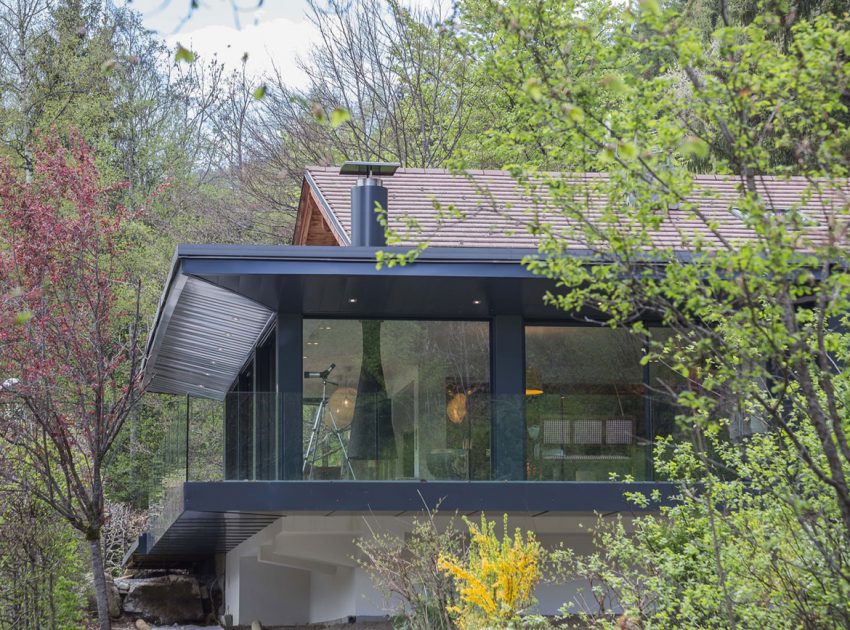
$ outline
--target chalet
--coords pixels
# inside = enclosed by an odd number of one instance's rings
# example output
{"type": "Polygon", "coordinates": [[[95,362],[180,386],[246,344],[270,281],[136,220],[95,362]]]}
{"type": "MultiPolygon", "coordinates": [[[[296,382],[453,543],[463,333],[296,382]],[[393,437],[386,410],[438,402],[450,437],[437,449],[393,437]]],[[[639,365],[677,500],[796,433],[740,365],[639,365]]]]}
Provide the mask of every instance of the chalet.
{"type": "MultiPolygon", "coordinates": [[[[580,551],[592,548],[586,526],[600,514],[633,513],[637,508],[625,499],[623,478],[633,479],[630,490],[656,490],[668,498],[674,487],[656,476],[652,462],[652,441],[675,431],[675,407],[654,391],[663,368],[641,364],[641,343],[623,331],[588,324],[585,316],[562,312],[543,301],[553,282],[531,273],[520,263],[536,251],[536,239],[520,225],[530,203],[506,171],[474,171],[463,176],[436,169],[400,169],[388,164],[347,163],[341,168],[307,168],[291,246],[182,245],[177,248],[147,349],[147,391],[175,395],[175,425],[169,433],[161,508],[130,558],[138,566],[172,566],[214,559],[224,581],[224,604],[234,623],[288,624],[382,617],[386,611],[366,572],[358,564],[355,540],[373,530],[404,534],[415,515],[439,505],[439,519],[452,514],[510,516],[511,525],[534,530],[545,544],[565,543],[580,551]],[[377,267],[376,251],[408,251],[415,237],[388,249],[375,204],[399,231],[412,227],[430,243],[413,264],[377,267]]],[[[735,179],[698,176],[698,184],[716,194],[701,201],[703,213],[725,218],[721,228],[734,237],[746,229],[729,218],[728,206],[739,195],[735,179]]],[[[536,593],[542,613],[555,613],[579,584],[543,585],[536,593]]],[[[771,180],[774,203],[796,203],[805,181],[771,180]]],[[[690,219],[682,214],[677,225],[660,228],[658,239],[683,249],[682,228],[690,219]]]]}

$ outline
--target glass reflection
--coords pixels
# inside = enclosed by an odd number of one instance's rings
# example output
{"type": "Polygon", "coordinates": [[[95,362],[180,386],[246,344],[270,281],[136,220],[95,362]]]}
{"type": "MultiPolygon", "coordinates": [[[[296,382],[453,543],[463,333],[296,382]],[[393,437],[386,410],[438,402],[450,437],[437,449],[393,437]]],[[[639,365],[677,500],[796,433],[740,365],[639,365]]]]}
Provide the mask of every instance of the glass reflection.
{"type": "Polygon", "coordinates": [[[461,480],[490,478],[490,422],[489,399],[490,386],[489,325],[483,322],[374,320],[304,320],[304,452],[303,473],[305,479],[428,479],[461,480]]]}
{"type": "Polygon", "coordinates": [[[670,432],[674,425],[675,407],[671,404],[657,401],[644,384],[651,374],[641,365],[642,341],[627,331],[592,327],[526,326],[526,416],[527,438],[526,474],[528,479],[547,480],[604,481],[616,478],[652,479],[651,444],[655,436],[670,432]]]}

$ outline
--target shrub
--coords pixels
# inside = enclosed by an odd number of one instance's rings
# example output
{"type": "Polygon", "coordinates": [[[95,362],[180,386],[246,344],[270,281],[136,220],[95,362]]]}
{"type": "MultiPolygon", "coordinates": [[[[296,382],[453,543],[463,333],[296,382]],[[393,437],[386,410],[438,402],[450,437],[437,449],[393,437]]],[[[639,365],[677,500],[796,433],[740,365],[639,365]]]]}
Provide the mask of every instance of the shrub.
{"type": "Polygon", "coordinates": [[[460,602],[449,609],[461,628],[475,629],[484,627],[501,628],[510,628],[522,623],[521,613],[534,603],[533,591],[540,579],[541,546],[530,531],[524,535],[518,528],[512,536],[507,525],[507,514],[503,518],[504,534],[500,540],[495,531],[495,523],[488,520],[482,515],[480,527],[464,518],[469,529],[470,547],[466,555],[461,557],[445,552],[439,556],[438,567],[455,580],[460,602]]]}
{"type": "Polygon", "coordinates": [[[437,566],[442,554],[462,555],[464,551],[463,536],[450,519],[445,529],[438,528],[435,521],[436,510],[427,512],[425,517],[415,519],[410,536],[406,537],[371,531],[371,536],[357,541],[358,546],[363,555],[359,560],[360,566],[365,569],[395,615],[395,627],[407,630],[453,630],[456,626],[449,611],[455,605],[455,591],[452,579],[437,566]]]}

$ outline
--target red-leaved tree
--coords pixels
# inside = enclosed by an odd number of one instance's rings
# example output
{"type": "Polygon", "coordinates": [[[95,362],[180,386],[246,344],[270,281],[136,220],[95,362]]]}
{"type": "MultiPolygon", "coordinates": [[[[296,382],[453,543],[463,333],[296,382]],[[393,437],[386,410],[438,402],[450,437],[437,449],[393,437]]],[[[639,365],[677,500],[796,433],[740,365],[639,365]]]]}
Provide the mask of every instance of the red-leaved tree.
{"type": "Polygon", "coordinates": [[[0,415],[0,434],[5,440],[4,456],[21,458],[32,477],[16,480],[47,503],[87,538],[90,550],[100,629],[110,629],[106,581],[102,557],[101,534],[105,519],[103,477],[104,460],[125,421],[142,394],[138,284],[124,265],[130,212],[117,203],[121,187],[103,186],[91,149],[75,134],[66,146],[56,137],[43,139],[34,154],[35,169],[30,179],[7,162],[0,162],[0,401],[18,411],[0,415]]]}

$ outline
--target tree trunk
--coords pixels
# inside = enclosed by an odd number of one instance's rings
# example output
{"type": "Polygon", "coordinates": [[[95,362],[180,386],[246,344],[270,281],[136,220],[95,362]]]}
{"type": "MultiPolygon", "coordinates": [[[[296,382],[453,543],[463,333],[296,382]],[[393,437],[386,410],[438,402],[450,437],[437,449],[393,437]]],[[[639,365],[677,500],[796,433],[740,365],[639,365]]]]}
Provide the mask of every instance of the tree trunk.
{"type": "Polygon", "coordinates": [[[109,612],[107,586],[104,569],[100,536],[98,531],[95,538],[89,538],[89,544],[94,583],[98,617],[98,626],[99,630],[111,630],[111,623],[109,612]]]}

